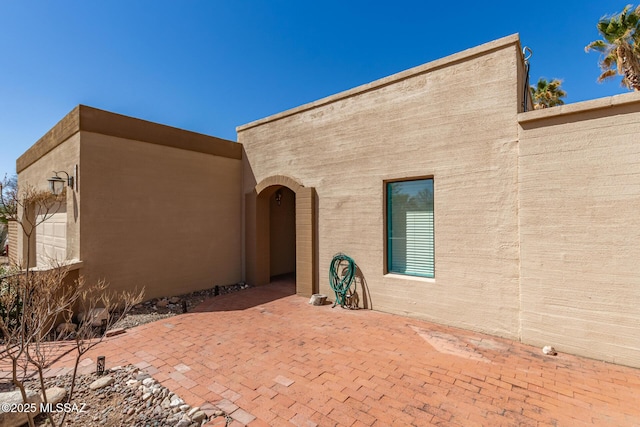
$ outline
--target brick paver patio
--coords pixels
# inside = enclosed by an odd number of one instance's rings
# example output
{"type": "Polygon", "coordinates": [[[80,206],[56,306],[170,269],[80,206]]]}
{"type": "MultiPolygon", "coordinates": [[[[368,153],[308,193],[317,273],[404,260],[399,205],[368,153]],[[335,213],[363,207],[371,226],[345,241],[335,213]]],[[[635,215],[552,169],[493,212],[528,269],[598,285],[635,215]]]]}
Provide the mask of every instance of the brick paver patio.
{"type": "MultiPolygon", "coordinates": [[[[293,295],[293,283],[283,281],[206,301],[194,312],[135,328],[122,335],[108,339],[87,355],[83,370],[93,370],[97,355],[106,355],[107,367],[131,362],[144,369],[194,407],[211,403],[230,413],[235,426],[425,426],[434,425],[457,426],[640,426],[640,370],[605,363],[564,354],[553,357],[543,355],[539,349],[499,338],[373,311],[310,306],[307,299],[293,295]]],[[[51,372],[61,372],[71,365],[71,354],[58,361],[51,372]]]]}

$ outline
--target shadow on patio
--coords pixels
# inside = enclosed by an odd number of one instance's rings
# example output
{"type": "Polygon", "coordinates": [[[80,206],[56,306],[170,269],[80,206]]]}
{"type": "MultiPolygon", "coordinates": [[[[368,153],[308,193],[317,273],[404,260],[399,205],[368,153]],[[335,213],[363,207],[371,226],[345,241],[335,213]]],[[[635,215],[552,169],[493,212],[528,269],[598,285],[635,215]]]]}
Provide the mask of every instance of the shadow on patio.
{"type": "Polygon", "coordinates": [[[266,285],[250,288],[237,293],[223,295],[208,299],[204,301],[191,311],[195,313],[244,310],[274,301],[289,296],[296,294],[295,274],[287,274],[274,277],[270,283],[266,285]]]}

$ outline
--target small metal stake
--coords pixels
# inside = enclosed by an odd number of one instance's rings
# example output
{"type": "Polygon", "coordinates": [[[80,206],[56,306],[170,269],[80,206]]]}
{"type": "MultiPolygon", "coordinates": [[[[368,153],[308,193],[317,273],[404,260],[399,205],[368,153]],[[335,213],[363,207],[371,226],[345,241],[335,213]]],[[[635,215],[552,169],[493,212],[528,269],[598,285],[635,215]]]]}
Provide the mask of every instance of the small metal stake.
{"type": "Polygon", "coordinates": [[[218,296],[219,294],[219,287],[217,284],[214,289],[214,296],[218,296]]]}
{"type": "Polygon", "coordinates": [[[97,376],[101,376],[104,374],[105,368],[105,356],[98,356],[97,361],[96,370],[96,374],[97,376]]]}
{"type": "Polygon", "coordinates": [[[182,303],[182,312],[185,313],[187,312],[187,304],[186,300],[183,300],[182,303]]]}
{"type": "Polygon", "coordinates": [[[106,331],[107,327],[107,319],[102,319],[101,324],[100,331],[100,335],[104,335],[106,331]]]}

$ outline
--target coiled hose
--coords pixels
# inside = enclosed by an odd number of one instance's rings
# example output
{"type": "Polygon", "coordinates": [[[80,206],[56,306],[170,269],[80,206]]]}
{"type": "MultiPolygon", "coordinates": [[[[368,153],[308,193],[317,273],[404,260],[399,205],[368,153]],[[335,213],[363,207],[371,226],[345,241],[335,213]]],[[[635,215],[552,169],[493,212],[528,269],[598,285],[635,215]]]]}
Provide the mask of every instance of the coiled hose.
{"type": "Polygon", "coordinates": [[[329,271],[330,285],[336,296],[334,304],[332,308],[339,304],[344,308],[347,301],[347,293],[354,279],[356,271],[356,266],[354,260],[348,256],[342,253],[338,253],[333,258],[330,265],[329,271]]]}

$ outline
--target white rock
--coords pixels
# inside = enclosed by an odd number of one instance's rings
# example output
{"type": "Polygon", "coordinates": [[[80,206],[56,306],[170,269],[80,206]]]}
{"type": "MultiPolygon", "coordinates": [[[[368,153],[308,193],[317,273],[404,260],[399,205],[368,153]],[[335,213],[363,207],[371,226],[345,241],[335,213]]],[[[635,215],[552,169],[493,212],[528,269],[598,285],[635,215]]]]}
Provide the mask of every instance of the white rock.
{"type": "Polygon", "coordinates": [[[129,379],[131,380],[127,380],[126,384],[132,388],[136,388],[140,386],[140,381],[133,379],[129,379]]]}
{"type": "Polygon", "coordinates": [[[91,322],[91,326],[97,327],[101,326],[103,320],[108,320],[109,316],[108,311],[104,308],[96,308],[91,310],[88,314],[82,311],[78,316],[79,321],[82,322],[86,319],[91,322]]]}
{"type": "Polygon", "coordinates": [[[89,387],[92,390],[96,390],[105,387],[114,383],[114,378],[110,376],[107,376],[100,378],[91,383],[89,387]]]}
{"type": "Polygon", "coordinates": [[[77,327],[77,325],[72,323],[60,323],[56,328],[56,333],[66,335],[76,331],[77,327]]]}
{"type": "MultiPolygon", "coordinates": [[[[28,422],[28,417],[26,412],[10,412],[0,411],[0,426],[5,427],[18,427],[23,425],[28,422]]],[[[0,406],[22,404],[23,402],[21,394],[19,390],[15,390],[15,391],[0,393],[0,406]]],[[[41,402],[40,397],[35,391],[27,391],[27,399],[28,403],[35,403],[38,410],[41,402]]],[[[38,413],[33,413],[34,417],[38,413]]]]}
{"type": "Polygon", "coordinates": [[[148,387],[154,384],[155,382],[156,381],[152,378],[151,377],[144,379],[142,382],[142,384],[148,387]]]}
{"type": "Polygon", "coordinates": [[[45,393],[47,398],[47,402],[55,405],[60,402],[64,399],[67,393],[66,389],[59,387],[52,387],[47,389],[46,389],[45,393]]]}
{"type": "Polygon", "coordinates": [[[180,405],[180,411],[185,412],[189,410],[190,409],[190,405],[186,404],[182,404],[184,405],[180,405]]]}
{"type": "Polygon", "coordinates": [[[152,393],[144,393],[142,396],[142,400],[145,401],[149,399],[152,395],[152,393]]]}
{"type": "Polygon", "coordinates": [[[187,412],[187,416],[192,417],[193,415],[194,414],[200,410],[200,408],[198,407],[194,407],[187,412]]]}
{"type": "Polygon", "coordinates": [[[169,397],[167,397],[162,401],[161,405],[163,409],[169,409],[171,401],[169,397]]]}
{"type": "Polygon", "coordinates": [[[309,304],[316,306],[319,306],[324,304],[327,298],[327,296],[322,294],[313,294],[309,300],[309,304]]]}
{"type": "Polygon", "coordinates": [[[550,346],[544,346],[542,350],[543,353],[547,355],[551,355],[553,356],[557,355],[557,352],[554,347],[550,346]]]}
{"type": "Polygon", "coordinates": [[[175,397],[171,399],[170,403],[170,407],[174,408],[184,404],[186,403],[181,399],[177,397],[175,397]]]}
{"type": "Polygon", "coordinates": [[[200,410],[191,415],[191,418],[192,422],[200,423],[201,422],[206,418],[206,414],[204,411],[200,411],[200,410]]]}

